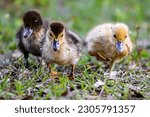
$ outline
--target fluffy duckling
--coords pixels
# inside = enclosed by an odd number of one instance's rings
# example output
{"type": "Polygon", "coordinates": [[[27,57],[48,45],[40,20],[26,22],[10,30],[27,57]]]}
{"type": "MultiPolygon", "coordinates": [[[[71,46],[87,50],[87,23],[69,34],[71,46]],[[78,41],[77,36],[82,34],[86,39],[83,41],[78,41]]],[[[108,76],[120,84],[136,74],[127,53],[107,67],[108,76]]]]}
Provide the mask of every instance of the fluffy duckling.
{"type": "Polygon", "coordinates": [[[106,62],[110,61],[109,62],[109,71],[111,71],[113,67],[113,64],[117,61],[123,58],[131,53],[132,49],[133,48],[132,43],[129,36],[129,31],[128,26],[122,23],[117,23],[115,24],[104,24],[96,26],[96,27],[89,32],[86,38],[86,43],[88,48],[88,52],[91,56],[95,56],[98,60],[106,62]]]}
{"type": "MultiPolygon", "coordinates": [[[[71,65],[72,67],[72,71],[70,75],[69,75],[72,80],[74,77],[74,73],[75,67],[80,57],[81,53],[81,40],[78,35],[73,32],[65,27],[61,22],[52,22],[49,26],[49,28],[47,32],[46,37],[43,43],[42,52],[42,57],[45,61],[50,69],[51,71],[51,64],[55,63],[59,65],[71,65]]],[[[57,73],[53,71],[50,72],[52,73],[50,73],[53,78],[57,77],[56,75],[57,73]]]]}
{"type": "Polygon", "coordinates": [[[43,21],[43,20],[40,13],[38,12],[40,11],[34,10],[30,10],[26,12],[23,17],[23,27],[22,25],[16,35],[17,40],[18,42],[18,46],[19,50],[23,53],[25,61],[25,65],[28,66],[28,61],[29,53],[30,53],[38,57],[42,56],[41,55],[41,51],[40,46],[42,41],[45,37],[48,25],[48,22],[47,21],[43,21]]]}

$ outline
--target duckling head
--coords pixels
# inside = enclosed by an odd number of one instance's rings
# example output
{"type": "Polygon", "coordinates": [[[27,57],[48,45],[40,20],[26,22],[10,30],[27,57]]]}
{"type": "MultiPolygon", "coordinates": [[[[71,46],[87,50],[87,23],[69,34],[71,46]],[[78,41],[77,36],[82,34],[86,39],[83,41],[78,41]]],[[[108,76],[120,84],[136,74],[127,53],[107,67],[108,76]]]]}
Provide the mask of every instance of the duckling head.
{"type": "Polygon", "coordinates": [[[124,42],[125,40],[128,36],[128,28],[125,24],[121,23],[118,23],[116,24],[112,27],[113,37],[115,41],[116,49],[119,53],[123,52],[124,50],[124,42]]]}
{"type": "Polygon", "coordinates": [[[59,22],[53,22],[52,24],[51,22],[49,29],[50,27],[49,38],[51,42],[52,48],[54,51],[59,51],[60,47],[60,46],[63,42],[65,34],[65,28],[63,24],[59,22]]]}
{"type": "Polygon", "coordinates": [[[42,18],[40,14],[37,10],[29,10],[31,11],[27,11],[24,15],[23,18],[24,26],[24,30],[23,37],[26,38],[30,37],[30,36],[32,33],[40,30],[43,24],[43,22],[42,18]]]}

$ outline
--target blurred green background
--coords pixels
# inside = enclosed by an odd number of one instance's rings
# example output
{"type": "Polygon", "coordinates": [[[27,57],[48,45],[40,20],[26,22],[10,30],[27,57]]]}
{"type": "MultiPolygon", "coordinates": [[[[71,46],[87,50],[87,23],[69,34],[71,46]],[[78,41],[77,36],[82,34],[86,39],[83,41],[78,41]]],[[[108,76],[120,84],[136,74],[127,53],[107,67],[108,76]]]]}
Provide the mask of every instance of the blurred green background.
{"type": "Polygon", "coordinates": [[[149,40],[150,34],[150,28],[149,24],[150,18],[150,0],[0,0],[0,53],[7,53],[11,51],[9,50],[15,50],[16,48],[16,42],[15,35],[17,31],[22,24],[22,17],[24,13],[28,10],[33,9],[38,9],[41,13],[44,18],[48,20],[59,20],[64,22],[67,26],[69,28],[75,31],[76,32],[84,39],[88,31],[96,25],[101,23],[108,22],[123,22],[127,24],[129,26],[130,30],[130,34],[132,38],[133,41],[135,41],[136,35],[136,26],[140,26],[140,34],[139,39],[144,40],[146,39],[149,40]]]}

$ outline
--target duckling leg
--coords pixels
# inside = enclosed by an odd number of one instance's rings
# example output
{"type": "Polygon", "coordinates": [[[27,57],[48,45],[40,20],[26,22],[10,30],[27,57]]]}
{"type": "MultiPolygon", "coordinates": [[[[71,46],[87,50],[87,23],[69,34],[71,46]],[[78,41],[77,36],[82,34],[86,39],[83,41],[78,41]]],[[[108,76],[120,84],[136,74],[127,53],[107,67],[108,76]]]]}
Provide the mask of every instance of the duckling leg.
{"type": "Polygon", "coordinates": [[[24,64],[27,69],[29,66],[28,60],[29,54],[25,52],[23,52],[24,56],[24,64]]]}
{"type": "Polygon", "coordinates": [[[68,76],[70,80],[73,80],[75,77],[74,73],[76,65],[74,64],[70,65],[72,66],[72,71],[70,75],[68,76]]]}
{"type": "Polygon", "coordinates": [[[115,62],[115,60],[113,60],[110,62],[109,71],[110,72],[113,70],[115,62]]]}
{"type": "Polygon", "coordinates": [[[49,72],[50,76],[51,77],[55,79],[56,78],[58,78],[58,73],[54,71],[52,71],[51,65],[52,64],[48,63],[49,72]]]}

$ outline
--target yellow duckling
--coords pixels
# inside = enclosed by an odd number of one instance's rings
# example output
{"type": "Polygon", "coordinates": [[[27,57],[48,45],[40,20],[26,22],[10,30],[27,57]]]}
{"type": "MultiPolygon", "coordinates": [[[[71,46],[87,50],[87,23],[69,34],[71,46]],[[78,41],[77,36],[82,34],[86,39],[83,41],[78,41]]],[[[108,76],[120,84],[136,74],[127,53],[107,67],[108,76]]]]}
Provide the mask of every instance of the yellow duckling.
{"type": "Polygon", "coordinates": [[[113,64],[117,61],[121,59],[130,54],[133,48],[133,47],[129,34],[129,30],[127,25],[123,23],[117,23],[115,24],[105,24],[99,25],[92,29],[87,35],[86,39],[86,43],[88,48],[88,52],[91,56],[95,56],[98,60],[106,62],[109,62],[109,70],[111,71],[113,67],[113,64]]]}

